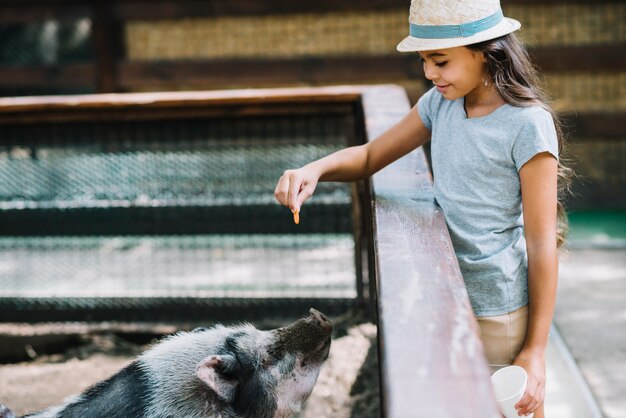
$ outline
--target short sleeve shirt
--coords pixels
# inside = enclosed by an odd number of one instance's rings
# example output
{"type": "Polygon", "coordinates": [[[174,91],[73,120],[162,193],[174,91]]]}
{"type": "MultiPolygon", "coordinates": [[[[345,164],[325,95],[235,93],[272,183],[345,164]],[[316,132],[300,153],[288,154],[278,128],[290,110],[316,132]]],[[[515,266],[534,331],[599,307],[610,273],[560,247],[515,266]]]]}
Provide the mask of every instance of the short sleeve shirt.
{"type": "Polygon", "coordinates": [[[538,153],[547,152],[558,159],[558,143],[554,123],[550,112],[539,106],[521,107],[504,104],[486,116],[468,118],[464,108],[464,98],[448,101],[434,87],[418,100],[418,110],[423,123],[431,132],[431,152],[435,200],[443,211],[465,283],[476,316],[496,316],[519,309],[528,303],[528,263],[523,228],[522,205],[519,172],[522,166],[538,153]]]}

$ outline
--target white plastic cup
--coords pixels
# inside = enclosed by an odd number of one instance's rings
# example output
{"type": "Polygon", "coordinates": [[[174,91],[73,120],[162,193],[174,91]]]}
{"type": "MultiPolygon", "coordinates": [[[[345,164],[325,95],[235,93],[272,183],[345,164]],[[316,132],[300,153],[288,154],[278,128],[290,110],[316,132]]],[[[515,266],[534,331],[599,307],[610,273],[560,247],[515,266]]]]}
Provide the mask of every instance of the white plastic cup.
{"type": "MultiPolygon", "coordinates": [[[[520,401],[524,394],[526,389],[528,376],[526,372],[522,367],[516,366],[508,366],[498,370],[490,376],[499,411],[507,418],[519,418],[518,412],[514,406],[520,401]]],[[[531,417],[535,414],[530,414],[529,417],[531,417]]]]}

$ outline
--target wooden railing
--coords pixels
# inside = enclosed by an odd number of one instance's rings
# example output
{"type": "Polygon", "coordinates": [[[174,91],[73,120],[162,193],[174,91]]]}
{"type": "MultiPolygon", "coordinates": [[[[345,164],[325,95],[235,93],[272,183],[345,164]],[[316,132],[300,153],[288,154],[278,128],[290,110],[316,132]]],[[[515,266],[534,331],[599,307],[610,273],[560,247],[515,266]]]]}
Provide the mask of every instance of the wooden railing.
{"type": "MultiPolygon", "coordinates": [[[[396,418],[407,417],[498,417],[489,377],[489,373],[477,331],[477,326],[450,239],[443,214],[434,201],[431,176],[423,150],[420,148],[393,163],[373,176],[371,180],[371,236],[373,247],[370,255],[377,299],[378,312],[381,389],[384,416],[396,418]]],[[[388,86],[364,91],[362,96],[367,140],[372,140],[402,118],[411,108],[402,88],[388,86]]]]}

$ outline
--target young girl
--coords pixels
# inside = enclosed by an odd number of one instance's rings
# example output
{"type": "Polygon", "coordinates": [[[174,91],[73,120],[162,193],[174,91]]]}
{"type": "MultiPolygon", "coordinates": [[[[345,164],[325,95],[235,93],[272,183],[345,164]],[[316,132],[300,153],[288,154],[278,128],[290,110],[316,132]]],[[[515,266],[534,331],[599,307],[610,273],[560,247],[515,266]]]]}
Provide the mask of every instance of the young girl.
{"type": "Polygon", "coordinates": [[[557,198],[557,178],[567,172],[558,159],[562,137],[559,122],[537,85],[537,78],[524,47],[513,33],[521,23],[503,16],[498,0],[413,0],[410,13],[410,35],[398,45],[398,50],[418,52],[425,75],[435,86],[422,96],[408,115],[381,136],[366,144],[341,150],[298,169],[285,171],[274,190],[276,199],[295,213],[313,193],[318,181],[351,181],[370,176],[390,163],[430,140],[436,203],[442,208],[480,331],[488,362],[494,370],[505,365],[517,364],[528,372],[527,392],[516,406],[520,415],[534,413],[536,418],[542,418],[545,387],[545,351],[555,303],[557,279],[557,248],[564,240],[564,229],[556,227],[566,225],[565,214],[557,198]]]}

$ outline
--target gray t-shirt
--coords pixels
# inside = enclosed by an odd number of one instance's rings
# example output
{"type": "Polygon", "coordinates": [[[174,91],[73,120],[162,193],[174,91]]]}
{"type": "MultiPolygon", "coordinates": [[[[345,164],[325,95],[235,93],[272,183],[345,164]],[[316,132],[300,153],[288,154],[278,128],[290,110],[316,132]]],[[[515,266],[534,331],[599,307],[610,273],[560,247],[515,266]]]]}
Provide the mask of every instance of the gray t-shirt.
{"type": "Polygon", "coordinates": [[[451,101],[444,98],[434,87],[418,100],[418,110],[424,124],[431,132],[431,151],[435,198],[444,214],[470,299],[476,316],[496,316],[519,309],[528,303],[527,257],[523,226],[521,192],[519,172],[522,166],[536,154],[547,151],[558,159],[558,142],[551,114],[540,106],[518,107],[504,104],[486,116],[468,118],[464,109],[464,98],[451,101]]]}

